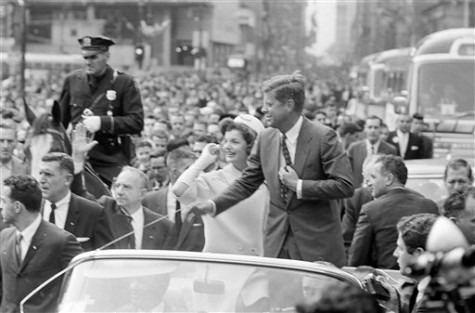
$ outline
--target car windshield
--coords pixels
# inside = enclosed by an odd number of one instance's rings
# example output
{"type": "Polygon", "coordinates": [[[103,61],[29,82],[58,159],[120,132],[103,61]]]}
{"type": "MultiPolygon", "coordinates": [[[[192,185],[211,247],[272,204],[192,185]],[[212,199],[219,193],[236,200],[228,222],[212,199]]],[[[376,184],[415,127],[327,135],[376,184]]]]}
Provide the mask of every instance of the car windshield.
{"type": "Polygon", "coordinates": [[[419,89],[417,93],[417,100],[420,105],[422,114],[427,117],[443,118],[452,117],[459,117],[468,114],[473,114],[475,110],[475,94],[472,89],[475,84],[475,79],[474,72],[475,64],[473,60],[469,60],[462,62],[428,64],[422,65],[419,71],[420,78],[419,83],[419,89]]]}
{"type": "Polygon", "coordinates": [[[439,201],[447,196],[447,192],[442,177],[438,178],[433,178],[420,177],[416,178],[409,178],[406,184],[406,187],[416,191],[420,193],[425,197],[434,201],[439,201]]]}
{"type": "Polygon", "coordinates": [[[270,267],[218,263],[143,259],[100,259],[83,262],[76,266],[65,278],[59,302],[59,312],[143,312],[148,311],[171,312],[295,312],[294,306],[303,301],[315,301],[322,291],[328,283],[340,280],[325,273],[315,273],[270,267]]]}

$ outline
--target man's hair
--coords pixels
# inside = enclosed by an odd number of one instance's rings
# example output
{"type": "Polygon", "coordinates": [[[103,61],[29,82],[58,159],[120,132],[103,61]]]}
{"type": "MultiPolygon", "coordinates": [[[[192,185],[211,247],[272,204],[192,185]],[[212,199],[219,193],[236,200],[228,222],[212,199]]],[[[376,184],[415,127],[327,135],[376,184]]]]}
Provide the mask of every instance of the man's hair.
{"type": "Polygon", "coordinates": [[[44,162],[58,162],[59,164],[59,168],[68,172],[69,174],[74,175],[74,162],[71,156],[65,153],[59,152],[51,152],[43,156],[41,160],[44,162]]]}
{"type": "Polygon", "coordinates": [[[398,231],[406,246],[407,252],[411,254],[418,248],[426,249],[427,238],[433,225],[437,219],[437,215],[433,214],[425,213],[408,216],[405,216],[400,219],[396,226],[398,231]]]}
{"type": "Polygon", "coordinates": [[[414,113],[412,116],[413,119],[416,119],[422,121],[424,120],[424,116],[420,113],[414,113]]]}
{"type": "Polygon", "coordinates": [[[468,198],[475,198],[475,186],[469,186],[462,191],[455,192],[449,195],[447,199],[443,202],[442,214],[448,218],[452,218],[457,220],[460,216],[461,213],[465,211],[466,202],[468,198]]]}
{"type": "Polygon", "coordinates": [[[384,125],[383,124],[383,122],[381,118],[375,115],[372,115],[366,118],[366,123],[369,120],[378,120],[380,122],[380,126],[384,125]]]}
{"type": "Polygon", "coordinates": [[[160,138],[165,139],[168,141],[169,139],[169,137],[166,132],[165,132],[161,130],[154,130],[151,135],[151,137],[156,137],[160,138]]]}
{"type": "Polygon", "coordinates": [[[121,171],[121,173],[126,172],[131,172],[136,174],[140,179],[142,183],[142,184],[141,188],[145,188],[148,189],[149,185],[149,179],[147,175],[145,173],[138,169],[130,166],[124,166],[121,171]]]}
{"type": "Polygon", "coordinates": [[[297,312],[302,313],[382,313],[383,311],[379,306],[377,300],[370,294],[359,287],[347,282],[336,282],[334,283],[329,283],[322,291],[321,297],[314,303],[297,305],[297,312]]]}
{"type": "Polygon", "coordinates": [[[5,130],[12,130],[14,134],[16,140],[17,137],[17,134],[15,125],[16,124],[12,123],[5,122],[5,118],[1,123],[0,121],[0,131],[3,132],[5,130]]]}
{"type": "Polygon", "coordinates": [[[263,82],[263,92],[266,93],[274,91],[275,99],[283,103],[289,100],[293,100],[295,103],[295,111],[302,112],[305,101],[305,80],[304,76],[298,73],[287,75],[281,75],[275,76],[263,82]]]}
{"type": "Polygon", "coordinates": [[[156,122],[159,123],[161,123],[166,125],[168,131],[169,130],[170,132],[171,128],[171,124],[168,120],[164,119],[160,119],[156,122]]]}
{"type": "Polygon", "coordinates": [[[464,159],[460,158],[455,158],[457,159],[450,160],[447,164],[445,168],[444,175],[444,182],[447,178],[448,172],[449,169],[454,170],[458,170],[464,168],[468,169],[467,170],[467,176],[472,183],[474,179],[472,169],[470,164],[464,159]]]}
{"type": "Polygon", "coordinates": [[[167,153],[166,162],[167,166],[171,165],[168,163],[173,163],[174,165],[179,164],[182,160],[186,159],[190,159],[194,160],[196,159],[196,155],[187,147],[179,147],[167,153]]]}
{"type": "Polygon", "coordinates": [[[10,198],[17,201],[21,202],[25,206],[28,211],[35,212],[39,212],[40,210],[42,198],[42,193],[38,183],[35,178],[27,175],[14,175],[9,177],[4,180],[3,184],[11,189],[10,198]]]}
{"type": "Polygon", "coordinates": [[[147,148],[152,148],[153,146],[151,142],[147,140],[143,140],[139,141],[136,147],[136,151],[137,150],[140,148],[149,147],[147,148]]]}
{"type": "Polygon", "coordinates": [[[340,127],[338,131],[341,137],[346,136],[344,135],[348,134],[352,135],[361,131],[361,129],[354,123],[351,122],[347,123],[343,123],[340,127]]]}
{"type": "Polygon", "coordinates": [[[381,171],[389,174],[393,174],[399,183],[405,185],[407,181],[408,173],[407,167],[406,167],[402,158],[398,156],[390,155],[382,155],[377,159],[376,163],[382,163],[381,171]]]}
{"type": "Polygon", "coordinates": [[[216,136],[212,135],[200,135],[199,137],[198,135],[194,141],[195,142],[199,142],[214,143],[218,143],[216,136]]]}
{"type": "Polygon", "coordinates": [[[323,116],[327,117],[327,113],[321,110],[318,110],[315,114],[315,116],[319,114],[321,115],[325,115],[323,116]]]}
{"type": "Polygon", "coordinates": [[[178,148],[186,146],[187,147],[190,145],[187,139],[185,138],[177,138],[179,139],[175,139],[168,142],[167,147],[167,151],[168,153],[178,148]]]}

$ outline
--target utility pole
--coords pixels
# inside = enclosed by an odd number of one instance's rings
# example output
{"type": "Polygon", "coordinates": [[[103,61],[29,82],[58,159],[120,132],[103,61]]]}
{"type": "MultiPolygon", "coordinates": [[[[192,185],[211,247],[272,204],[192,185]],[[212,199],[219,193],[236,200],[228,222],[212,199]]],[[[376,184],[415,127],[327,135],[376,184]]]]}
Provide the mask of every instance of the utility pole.
{"type": "Polygon", "coordinates": [[[26,5],[24,0],[17,0],[20,8],[21,22],[21,26],[20,55],[21,56],[20,63],[20,95],[23,99],[25,96],[25,76],[26,62],[25,58],[26,50],[27,32],[26,9],[26,5]]]}

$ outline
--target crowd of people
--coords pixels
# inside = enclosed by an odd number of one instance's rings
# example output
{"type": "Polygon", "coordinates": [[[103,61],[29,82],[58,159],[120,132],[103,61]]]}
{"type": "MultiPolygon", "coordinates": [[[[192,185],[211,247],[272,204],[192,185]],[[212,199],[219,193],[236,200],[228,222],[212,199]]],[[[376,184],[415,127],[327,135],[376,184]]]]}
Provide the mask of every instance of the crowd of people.
{"type": "MultiPolygon", "coordinates": [[[[53,105],[51,99],[58,99],[63,127],[72,133],[72,153],[46,151],[40,162],[38,178],[27,177],[29,165],[24,149],[28,142],[27,106],[17,96],[13,79],[2,88],[2,120],[0,124],[2,209],[1,232],[2,312],[15,312],[21,299],[55,272],[60,272],[77,253],[103,248],[184,250],[264,256],[309,261],[326,261],[338,266],[372,266],[376,268],[404,270],[409,260],[423,253],[428,232],[436,216],[443,215],[453,220],[465,236],[467,244],[475,244],[475,196],[472,167],[465,159],[454,159],[447,164],[444,179],[449,197],[437,203],[406,187],[408,175],[405,160],[431,158],[433,154],[432,139],[422,135],[423,116],[402,114],[398,117],[397,128],[389,130],[379,116],[357,117],[345,114],[345,96],[330,93],[328,87],[306,80],[301,74],[280,75],[264,80],[233,79],[214,73],[205,78],[195,73],[151,73],[135,79],[108,66],[110,39],[102,37],[84,37],[79,40],[87,68],[67,75],[52,75],[45,81],[28,80],[26,102],[37,115],[49,112],[53,105]],[[96,198],[89,192],[83,176],[88,164],[111,192],[96,198]],[[49,242],[41,244],[36,241],[47,234],[49,242]]],[[[29,312],[48,311],[54,300],[53,296],[33,302],[29,312]]],[[[421,298],[416,296],[401,305],[409,313],[420,305],[421,298]]],[[[413,277],[417,286],[420,277],[413,277]]]]}

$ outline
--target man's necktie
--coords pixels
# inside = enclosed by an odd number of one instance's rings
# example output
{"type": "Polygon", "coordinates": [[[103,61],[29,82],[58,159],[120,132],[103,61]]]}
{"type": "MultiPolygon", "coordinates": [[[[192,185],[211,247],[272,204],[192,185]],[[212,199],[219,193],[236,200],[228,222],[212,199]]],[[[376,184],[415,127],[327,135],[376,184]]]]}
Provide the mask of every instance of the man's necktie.
{"type": "Polygon", "coordinates": [[[16,247],[15,245],[15,250],[18,263],[19,266],[22,262],[22,254],[21,245],[21,241],[23,237],[21,233],[17,233],[16,236],[15,241],[16,247]]]}
{"type": "Polygon", "coordinates": [[[375,153],[375,146],[373,145],[371,145],[371,155],[374,155],[375,153]]]}
{"type": "Polygon", "coordinates": [[[175,223],[178,231],[180,231],[182,226],[181,208],[180,202],[177,199],[176,203],[175,218],[175,223]]]}
{"type": "MultiPolygon", "coordinates": [[[[287,166],[291,166],[292,164],[290,153],[286,144],[286,140],[287,138],[285,134],[283,132],[282,134],[282,140],[281,145],[282,149],[282,153],[284,157],[285,162],[287,166]]],[[[281,182],[281,196],[285,203],[286,201],[287,203],[287,193],[289,190],[289,188],[281,182]]]]}
{"type": "Polygon", "coordinates": [[[57,208],[55,204],[53,203],[51,203],[51,210],[49,218],[49,222],[55,224],[55,209],[57,208]]]}

